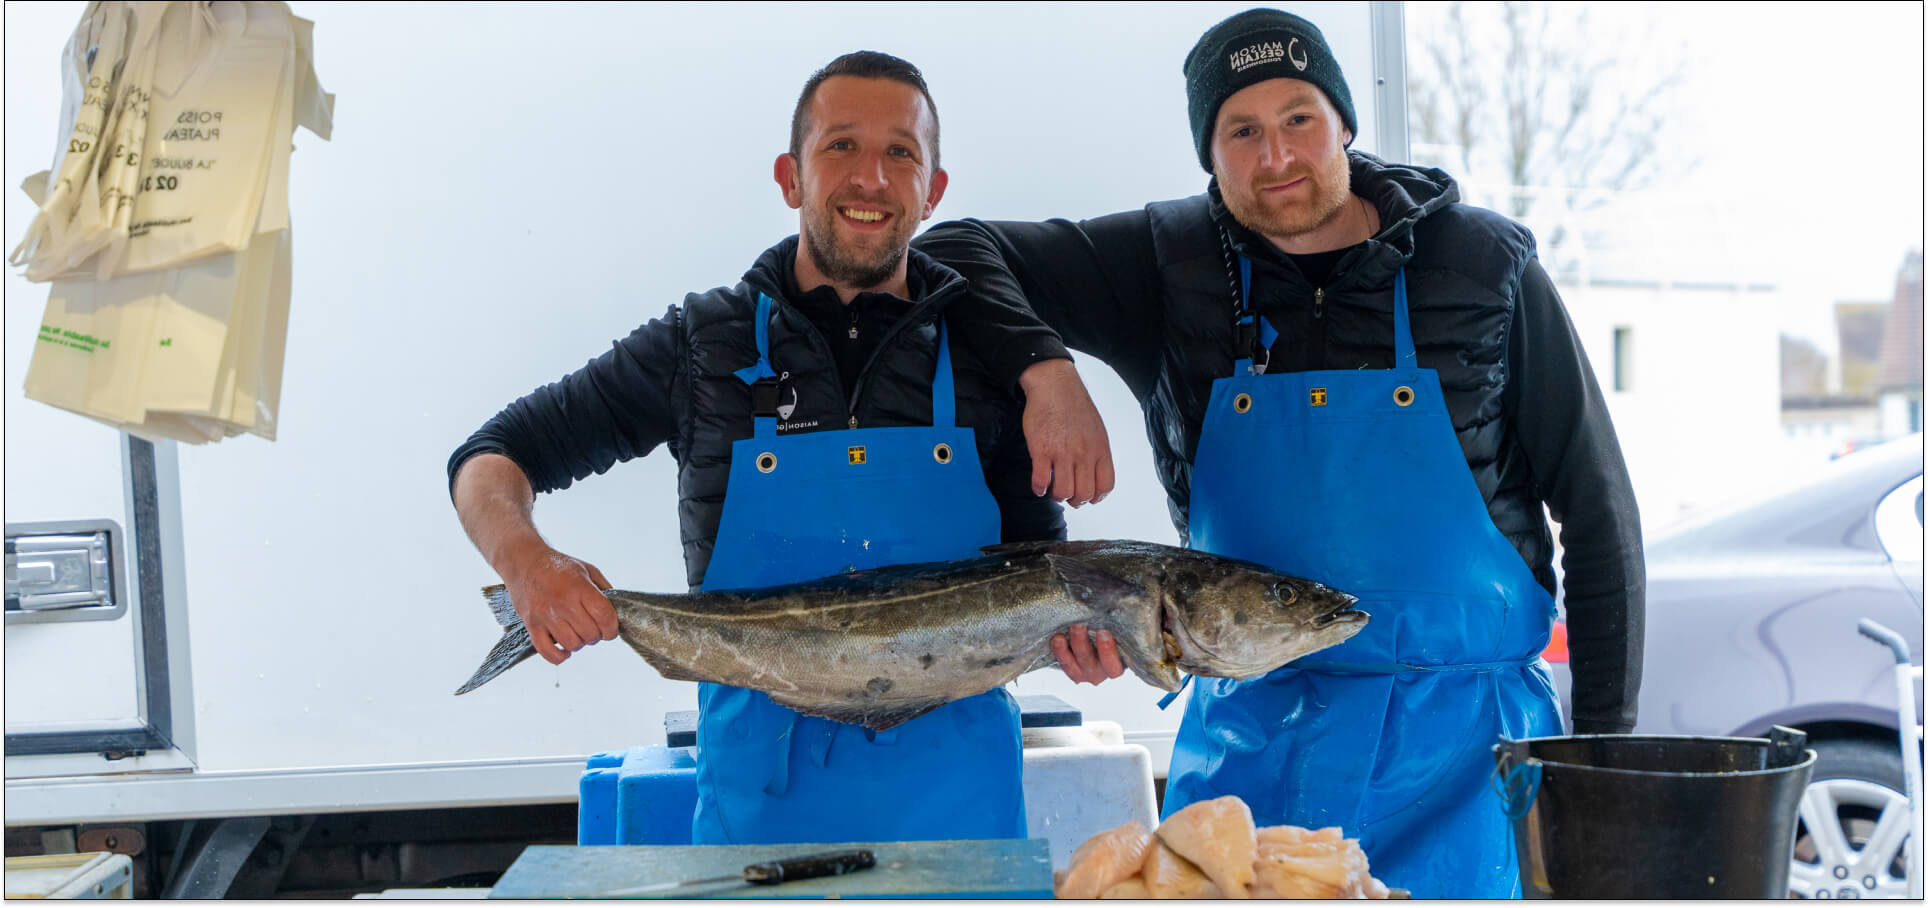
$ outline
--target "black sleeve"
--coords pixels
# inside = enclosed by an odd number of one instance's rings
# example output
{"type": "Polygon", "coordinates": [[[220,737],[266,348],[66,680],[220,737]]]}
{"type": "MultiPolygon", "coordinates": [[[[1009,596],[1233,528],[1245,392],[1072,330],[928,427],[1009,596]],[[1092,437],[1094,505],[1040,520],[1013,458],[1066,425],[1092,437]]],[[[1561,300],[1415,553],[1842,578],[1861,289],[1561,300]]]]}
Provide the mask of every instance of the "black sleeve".
{"type": "Polygon", "coordinates": [[[1560,527],[1570,663],[1573,681],[1573,726],[1577,734],[1626,733],[1635,726],[1644,642],[1645,571],[1640,522],[1628,472],[1600,388],[1555,286],[1536,259],[1524,271],[1509,342],[1505,409],[1533,477],[1535,491],[1560,527]]]}
{"type": "MultiPolygon", "coordinates": [[[[1062,337],[1065,344],[1106,361],[1136,391],[1148,386],[1156,364],[1163,312],[1148,215],[1141,209],[1074,223],[1063,219],[1035,222],[961,220],[937,225],[915,240],[916,247],[968,278],[974,296],[1006,309],[1029,309],[1062,337]]],[[[1000,378],[1015,364],[990,358],[1000,378]]]]}
{"type": "Polygon", "coordinates": [[[456,474],[467,459],[481,453],[499,453],[518,464],[537,493],[567,488],[572,482],[647,453],[674,436],[677,427],[675,399],[686,394],[679,310],[673,307],[665,317],[648,322],[582,368],[515,401],[491,418],[453,453],[447,465],[451,492],[456,474]]]}
{"type": "Polygon", "coordinates": [[[1061,505],[1047,496],[1033,495],[1030,486],[1032,462],[1022,430],[1022,409],[1014,403],[1003,407],[996,448],[983,465],[986,484],[998,504],[1001,518],[1001,542],[1063,540],[1068,536],[1061,505]]]}
{"type": "Polygon", "coordinates": [[[1070,354],[1057,334],[1019,299],[1015,304],[1004,298],[979,293],[974,290],[945,310],[947,323],[961,344],[971,349],[986,365],[998,389],[1011,393],[1018,391],[1021,374],[1035,363],[1056,359],[1070,359],[1070,354]]]}

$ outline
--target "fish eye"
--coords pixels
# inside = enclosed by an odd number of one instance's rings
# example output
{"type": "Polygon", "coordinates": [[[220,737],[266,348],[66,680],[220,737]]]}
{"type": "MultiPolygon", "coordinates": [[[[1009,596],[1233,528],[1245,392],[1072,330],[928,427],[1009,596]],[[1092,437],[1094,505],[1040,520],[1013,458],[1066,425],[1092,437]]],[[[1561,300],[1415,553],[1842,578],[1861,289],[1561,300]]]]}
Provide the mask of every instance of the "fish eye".
{"type": "Polygon", "coordinates": [[[1198,579],[1195,575],[1188,572],[1181,572],[1174,578],[1174,586],[1177,593],[1181,596],[1190,596],[1196,594],[1200,587],[1198,579]]]}
{"type": "Polygon", "coordinates": [[[1272,592],[1281,605],[1291,605],[1299,597],[1296,587],[1291,583],[1282,581],[1274,584],[1272,592]]]}

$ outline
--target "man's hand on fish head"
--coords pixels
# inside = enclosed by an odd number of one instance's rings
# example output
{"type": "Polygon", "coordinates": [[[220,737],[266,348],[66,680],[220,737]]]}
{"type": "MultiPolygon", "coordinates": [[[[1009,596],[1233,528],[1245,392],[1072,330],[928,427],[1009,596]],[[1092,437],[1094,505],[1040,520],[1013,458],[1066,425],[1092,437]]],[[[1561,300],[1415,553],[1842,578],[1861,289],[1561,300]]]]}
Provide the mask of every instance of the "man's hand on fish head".
{"type": "Polygon", "coordinates": [[[1094,686],[1123,674],[1124,668],[1118,654],[1115,640],[1111,632],[1102,630],[1092,634],[1085,625],[1074,625],[1065,633],[1051,637],[1051,648],[1066,676],[1076,683],[1090,683],[1094,686]]]}
{"type": "Polygon", "coordinates": [[[1114,488],[1114,473],[1107,434],[1101,418],[1073,364],[1067,359],[1052,359],[1030,365],[1020,376],[1020,385],[1026,397],[1022,426],[1033,465],[1032,492],[1077,507],[1103,500],[1114,488]]]}
{"type": "Polygon", "coordinates": [[[516,611],[522,619],[538,655],[557,666],[577,650],[600,640],[613,640],[618,634],[619,626],[615,610],[602,591],[611,586],[596,566],[546,547],[542,551],[518,560],[518,568],[503,577],[516,611]]]}

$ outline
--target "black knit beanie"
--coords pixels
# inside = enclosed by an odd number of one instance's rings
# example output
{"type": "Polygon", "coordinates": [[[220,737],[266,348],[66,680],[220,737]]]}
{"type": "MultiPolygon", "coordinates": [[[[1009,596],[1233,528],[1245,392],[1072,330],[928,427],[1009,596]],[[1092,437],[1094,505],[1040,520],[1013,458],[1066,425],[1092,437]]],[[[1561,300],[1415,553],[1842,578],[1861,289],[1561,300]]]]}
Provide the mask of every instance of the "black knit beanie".
{"type": "Polygon", "coordinates": [[[1309,82],[1321,89],[1339,113],[1350,134],[1358,136],[1355,113],[1347,84],[1336,60],[1318,28],[1305,19],[1282,11],[1260,8],[1236,14],[1215,25],[1202,36],[1184,61],[1190,122],[1201,165],[1211,173],[1210,139],[1218,110],[1229,96],[1250,85],[1273,78],[1292,78],[1309,82]]]}

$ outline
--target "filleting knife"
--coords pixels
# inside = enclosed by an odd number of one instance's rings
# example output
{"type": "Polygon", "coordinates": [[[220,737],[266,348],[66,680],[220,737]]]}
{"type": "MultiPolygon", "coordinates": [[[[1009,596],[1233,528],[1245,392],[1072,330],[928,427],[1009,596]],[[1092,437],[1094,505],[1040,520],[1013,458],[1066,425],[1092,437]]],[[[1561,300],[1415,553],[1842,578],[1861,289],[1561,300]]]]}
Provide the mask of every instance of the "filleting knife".
{"type": "Polygon", "coordinates": [[[748,865],[738,874],[687,881],[662,883],[609,891],[606,896],[631,895],[673,890],[687,887],[729,883],[753,885],[772,885],[790,881],[836,875],[864,870],[875,865],[874,854],[866,848],[814,854],[748,865]]]}

